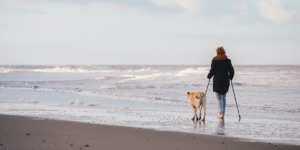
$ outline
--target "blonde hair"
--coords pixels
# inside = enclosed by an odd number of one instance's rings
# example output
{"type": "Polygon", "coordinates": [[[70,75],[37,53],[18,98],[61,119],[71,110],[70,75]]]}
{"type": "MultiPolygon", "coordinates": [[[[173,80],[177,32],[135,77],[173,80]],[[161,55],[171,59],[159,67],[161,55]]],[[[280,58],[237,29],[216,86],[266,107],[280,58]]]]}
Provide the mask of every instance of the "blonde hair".
{"type": "Polygon", "coordinates": [[[222,54],[226,54],[226,52],[224,48],[223,47],[219,47],[216,49],[217,55],[222,54]]]}

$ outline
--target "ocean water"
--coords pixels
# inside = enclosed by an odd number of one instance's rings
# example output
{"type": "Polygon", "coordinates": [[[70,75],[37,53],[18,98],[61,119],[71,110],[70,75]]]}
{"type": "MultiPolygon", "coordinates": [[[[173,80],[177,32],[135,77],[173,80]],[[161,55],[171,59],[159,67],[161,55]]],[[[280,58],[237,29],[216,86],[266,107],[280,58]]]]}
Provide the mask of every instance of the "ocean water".
{"type": "Polygon", "coordinates": [[[216,118],[218,114],[217,101],[212,89],[212,80],[210,84],[207,95],[207,114],[205,122],[194,122],[189,119],[194,115],[188,103],[186,92],[191,91],[205,91],[208,82],[207,75],[211,66],[172,65],[164,66],[139,65],[135,66],[104,66],[98,65],[90,66],[86,65],[78,66],[21,66],[1,65],[0,70],[0,114],[31,116],[37,118],[47,118],[114,125],[138,127],[167,131],[190,132],[192,133],[234,137],[238,140],[260,141],[300,145],[300,65],[286,66],[234,66],[236,74],[233,80],[233,84],[240,112],[242,118],[240,122],[231,86],[227,95],[227,102],[226,117],[224,121],[220,121],[216,118]]]}

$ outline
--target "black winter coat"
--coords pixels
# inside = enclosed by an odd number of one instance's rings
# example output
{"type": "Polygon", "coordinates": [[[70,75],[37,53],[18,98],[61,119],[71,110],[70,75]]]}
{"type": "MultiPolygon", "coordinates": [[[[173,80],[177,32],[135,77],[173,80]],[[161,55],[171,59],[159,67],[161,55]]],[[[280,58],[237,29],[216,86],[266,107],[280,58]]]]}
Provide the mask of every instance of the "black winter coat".
{"type": "Polygon", "coordinates": [[[231,61],[230,59],[227,59],[223,60],[212,60],[211,67],[210,71],[207,77],[210,79],[213,77],[213,91],[222,95],[226,94],[228,92],[229,86],[230,85],[229,80],[232,80],[234,76],[234,69],[231,63],[231,61]]]}

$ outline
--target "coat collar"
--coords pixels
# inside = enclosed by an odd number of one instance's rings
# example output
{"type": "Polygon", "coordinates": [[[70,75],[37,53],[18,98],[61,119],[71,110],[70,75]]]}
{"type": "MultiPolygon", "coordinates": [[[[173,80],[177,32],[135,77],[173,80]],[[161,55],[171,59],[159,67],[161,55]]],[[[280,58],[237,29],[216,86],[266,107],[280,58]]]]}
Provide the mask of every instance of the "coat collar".
{"type": "Polygon", "coordinates": [[[215,60],[224,60],[228,59],[227,55],[223,54],[220,54],[216,56],[212,59],[215,60]]]}

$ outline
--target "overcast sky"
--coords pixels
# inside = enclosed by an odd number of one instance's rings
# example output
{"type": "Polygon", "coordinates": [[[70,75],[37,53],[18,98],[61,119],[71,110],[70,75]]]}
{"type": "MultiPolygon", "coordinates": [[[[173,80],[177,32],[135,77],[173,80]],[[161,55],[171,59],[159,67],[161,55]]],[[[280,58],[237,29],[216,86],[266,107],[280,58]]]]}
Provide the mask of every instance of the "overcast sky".
{"type": "Polygon", "coordinates": [[[0,64],[103,64],[118,64],[122,65],[135,64],[210,64],[212,58],[215,54],[215,49],[223,45],[230,59],[235,64],[300,64],[300,0],[0,0],[0,64]]]}

